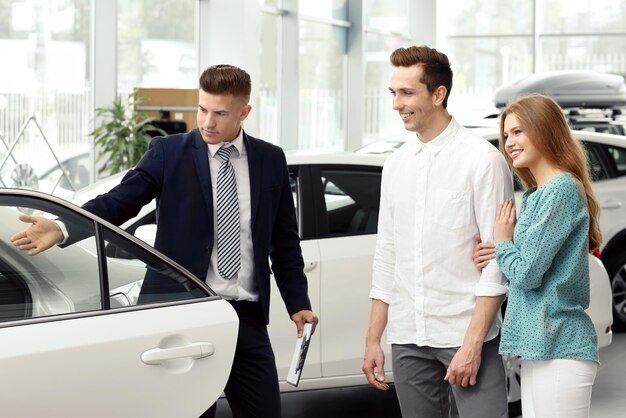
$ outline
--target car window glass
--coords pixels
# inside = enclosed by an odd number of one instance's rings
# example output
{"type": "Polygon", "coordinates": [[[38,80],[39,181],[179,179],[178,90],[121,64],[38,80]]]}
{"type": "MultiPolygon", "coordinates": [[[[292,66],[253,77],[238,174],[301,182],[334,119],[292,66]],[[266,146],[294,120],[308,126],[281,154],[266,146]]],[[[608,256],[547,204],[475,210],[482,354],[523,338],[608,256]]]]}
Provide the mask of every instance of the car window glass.
{"type": "Polygon", "coordinates": [[[607,150],[609,155],[612,159],[615,164],[615,167],[617,172],[617,176],[622,176],[626,175],[626,149],[624,148],[612,146],[607,146],[607,150]]]}
{"type": "Polygon", "coordinates": [[[293,171],[289,172],[289,180],[293,199],[296,213],[296,217],[299,225],[300,221],[299,200],[299,183],[297,173],[293,171]]]}
{"type": "Polygon", "coordinates": [[[0,204],[0,321],[7,321],[85,311],[96,311],[101,309],[101,296],[98,262],[93,250],[96,246],[93,231],[93,224],[85,218],[73,216],[68,212],[59,211],[52,207],[42,206],[40,202],[21,198],[1,196],[0,204]],[[18,216],[24,213],[43,216],[49,218],[63,217],[70,228],[87,237],[74,245],[64,248],[56,246],[36,256],[31,256],[12,245],[10,238],[15,234],[26,229],[29,225],[19,220],[18,216]]]}
{"type": "Polygon", "coordinates": [[[322,169],[320,179],[322,183],[324,202],[323,225],[327,225],[328,230],[321,235],[338,236],[376,233],[377,228],[379,208],[381,175],[380,171],[365,171],[345,169],[322,169]]]}
{"type": "Polygon", "coordinates": [[[106,262],[98,258],[99,251],[96,224],[87,217],[65,207],[54,204],[48,201],[21,196],[1,195],[0,200],[0,322],[84,312],[93,312],[154,302],[168,302],[206,297],[213,294],[183,270],[179,270],[156,254],[103,226],[102,231],[102,241],[130,255],[131,259],[117,259],[106,256],[106,262]],[[17,233],[26,229],[28,225],[17,218],[25,213],[62,221],[69,233],[68,241],[60,246],[55,246],[33,257],[18,249],[11,243],[10,238],[17,233]]]}
{"type": "Polygon", "coordinates": [[[121,258],[107,257],[107,267],[109,287],[110,308],[131,306],[139,304],[185,300],[205,297],[206,293],[200,286],[183,273],[173,268],[151,252],[117,234],[107,228],[103,228],[105,244],[127,254],[129,259],[121,258]]]}
{"type": "Polygon", "coordinates": [[[601,164],[600,159],[597,148],[591,144],[583,141],[587,156],[589,168],[590,173],[593,181],[597,181],[602,180],[609,178],[608,174],[601,164]]]}
{"type": "Polygon", "coordinates": [[[90,165],[89,154],[85,154],[69,159],[63,163],[63,168],[69,177],[69,178],[65,176],[60,166],[57,166],[52,170],[42,175],[40,181],[47,181],[67,190],[78,190],[89,185],[90,181],[90,165]]]}

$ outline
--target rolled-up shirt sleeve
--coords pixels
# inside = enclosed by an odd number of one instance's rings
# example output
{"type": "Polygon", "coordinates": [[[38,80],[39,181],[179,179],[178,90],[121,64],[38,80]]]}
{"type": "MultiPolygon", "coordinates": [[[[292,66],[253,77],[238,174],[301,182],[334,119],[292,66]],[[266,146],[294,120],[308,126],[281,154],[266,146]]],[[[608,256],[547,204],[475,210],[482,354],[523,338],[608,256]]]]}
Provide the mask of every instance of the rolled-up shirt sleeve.
{"type": "Polygon", "coordinates": [[[389,169],[389,164],[384,165],[381,183],[381,197],[378,224],[377,237],[373,265],[373,269],[372,286],[369,295],[370,299],[377,299],[389,304],[392,298],[392,289],[395,272],[395,247],[393,234],[394,228],[394,224],[393,213],[390,200],[390,189],[391,185],[389,169]]]}
{"type": "MultiPolygon", "coordinates": [[[[512,174],[504,158],[500,152],[492,152],[487,154],[479,166],[474,187],[474,204],[476,220],[482,242],[493,242],[493,229],[497,207],[507,199],[514,198],[512,174]]],[[[499,296],[507,293],[506,279],[494,258],[482,271],[480,279],[475,288],[475,296],[499,296]]]]}

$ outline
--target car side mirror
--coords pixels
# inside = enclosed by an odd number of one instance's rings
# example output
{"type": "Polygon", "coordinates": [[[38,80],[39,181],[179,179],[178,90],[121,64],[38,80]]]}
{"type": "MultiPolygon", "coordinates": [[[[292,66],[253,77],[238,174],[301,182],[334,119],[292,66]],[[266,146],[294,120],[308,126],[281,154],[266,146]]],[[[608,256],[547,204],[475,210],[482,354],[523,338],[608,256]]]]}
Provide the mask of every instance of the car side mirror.
{"type": "Polygon", "coordinates": [[[135,236],[149,245],[154,246],[157,228],[157,224],[145,224],[147,225],[142,225],[137,228],[134,234],[135,236]]]}

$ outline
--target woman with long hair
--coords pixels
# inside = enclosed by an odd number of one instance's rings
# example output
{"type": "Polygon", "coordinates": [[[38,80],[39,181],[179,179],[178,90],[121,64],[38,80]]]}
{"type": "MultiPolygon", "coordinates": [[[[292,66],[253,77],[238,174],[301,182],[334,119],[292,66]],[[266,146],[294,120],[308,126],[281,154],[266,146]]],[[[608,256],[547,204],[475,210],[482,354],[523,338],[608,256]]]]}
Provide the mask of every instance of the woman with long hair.
{"type": "MultiPolygon", "coordinates": [[[[500,148],[510,166],[526,190],[521,201],[518,219],[514,202],[510,199],[498,207],[494,228],[495,259],[509,282],[509,291],[500,347],[500,354],[521,357],[522,414],[525,418],[588,417],[592,387],[598,366],[597,338],[592,321],[585,312],[590,298],[588,253],[600,247],[601,235],[598,222],[599,206],[593,194],[584,147],[572,135],[563,111],[555,101],[547,96],[535,94],[520,98],[510,104],[500,116],[500,148]]],[[[482,244],[475,250],[474,259],[477,267],[493,256],[494,245],[482,244]]]]}

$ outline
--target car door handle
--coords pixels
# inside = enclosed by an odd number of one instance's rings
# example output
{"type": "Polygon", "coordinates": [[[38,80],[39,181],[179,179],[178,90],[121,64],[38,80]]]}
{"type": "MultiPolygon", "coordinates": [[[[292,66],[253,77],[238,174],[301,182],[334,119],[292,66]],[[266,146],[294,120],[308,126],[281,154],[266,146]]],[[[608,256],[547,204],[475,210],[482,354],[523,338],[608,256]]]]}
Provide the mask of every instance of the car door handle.
{"type": "Polygon", "coordinates": [[[192,357],[191,358],[195,359],[203,358],[214,354],[214,347],[212,343],[206,342],[196,342],[185,346],[161,349],[163,348],[156,348],[145,351],[141,355],[141,359],[145,364],[152,365],[158,365],[168,360],[192,357]]]}
{"type": "Polygon", "coordinates": [[[621,201],[611,200],[607,200],[602,202],[600,206],[601,206],[602,209],[618,209],[622,207],[622,203],[621,201]]]}
{"type": "Polygon", "coordinates": [[[316,261],[305,261],[304,264],[304,272],[309,272],[316,268],[318,264],[318,262],[316,261]]]}

